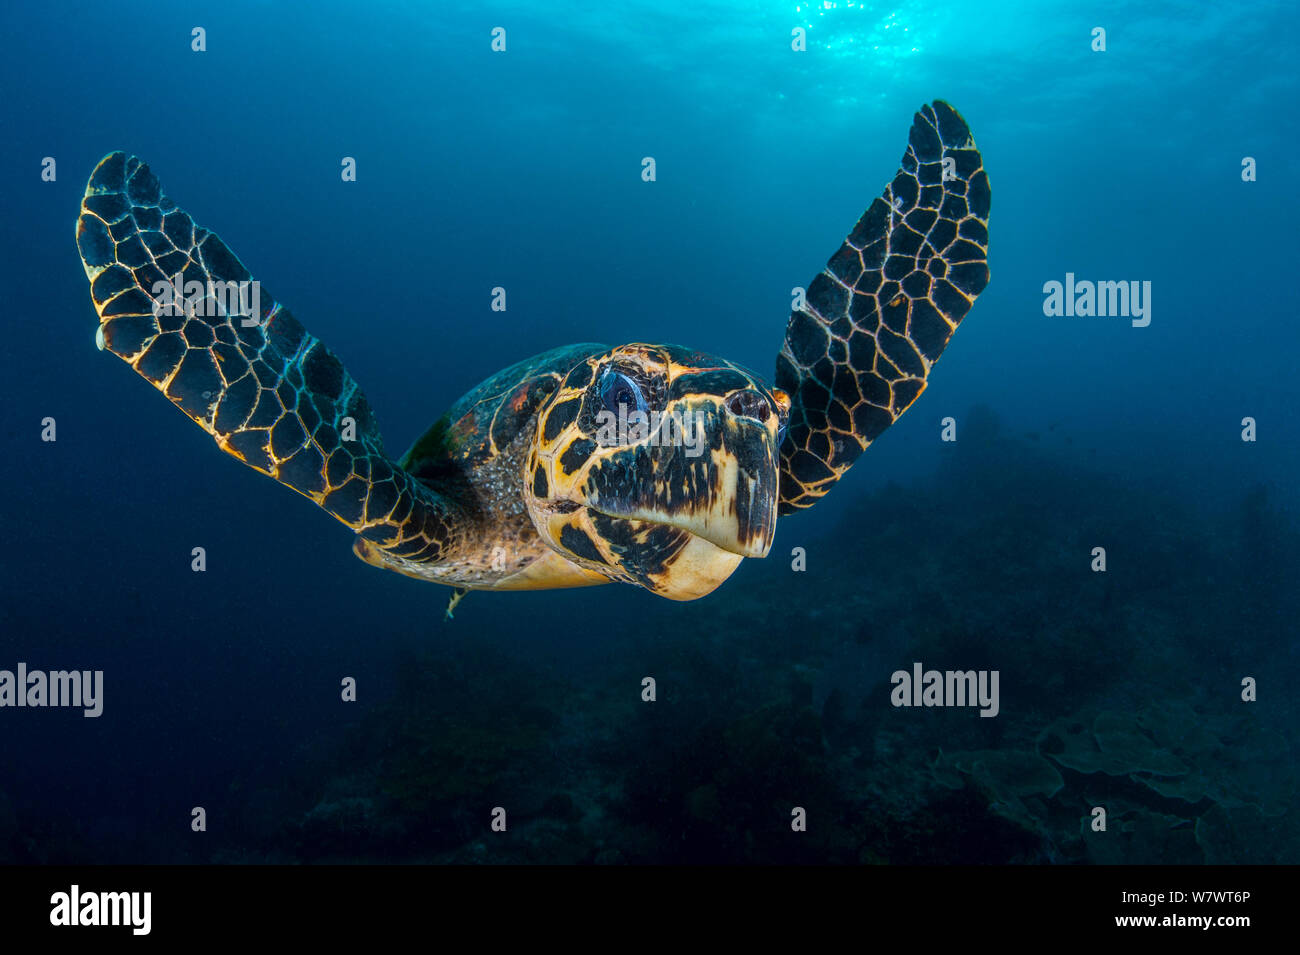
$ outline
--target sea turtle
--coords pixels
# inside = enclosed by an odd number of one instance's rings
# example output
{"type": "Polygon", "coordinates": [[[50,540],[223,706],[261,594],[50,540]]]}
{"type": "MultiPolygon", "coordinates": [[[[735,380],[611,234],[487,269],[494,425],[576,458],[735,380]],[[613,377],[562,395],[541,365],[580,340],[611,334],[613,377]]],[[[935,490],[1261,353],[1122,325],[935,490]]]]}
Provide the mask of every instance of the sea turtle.
{"type": "Polygon", "coordinates": [[[777,517],[812,505],[846,472],[862,451],[914,402],[953,332],[987,282],[989,182],[965,120],[940,100],[916,113],[901,168],[794,306],[772,384],[730,361],[668,344],[574,345],[555,349],[500,370],[462,398],[397,461],[388,456],[368,400],[338,358],[264,291],[225,243],[169,200],[146,163],[118,151],[103,158],[90,177],[77,226],[77,241],[99,318],[98,345],[122,358],[216,440],[221,449],[309,498],[356,532],[354,551],[366,563],[457,588],[452,604],[468,589],[546,589],[625,581],[675,600],[697,599],[718,587],[745,557],[765,557],[772,545],[777,517]]]}

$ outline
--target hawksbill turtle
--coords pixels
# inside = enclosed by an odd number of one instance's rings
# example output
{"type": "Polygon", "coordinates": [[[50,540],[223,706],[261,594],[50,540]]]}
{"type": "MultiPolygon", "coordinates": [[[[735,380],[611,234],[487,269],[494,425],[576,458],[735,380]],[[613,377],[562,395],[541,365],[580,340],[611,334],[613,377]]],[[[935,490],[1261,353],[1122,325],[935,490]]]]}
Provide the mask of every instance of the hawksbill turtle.
{"type": "Polygon", "coordinates": [[[452,606],[466,590],[549,589],[625,581],[676,601],[700,598],[721,585],[745,557],[764,557],[772,546],[777,518],[814,504],[840,479],[865,449],[916,400],[956,328],[986,285],[990,184],[967,124],[950,105],[938,100],[916,113],[900,169],[796,303],[776,363],[774,385],[731,361],[670,344],[571,344],[500,370],[463,397],[397,460],[389,457],[368,400],[339,359],[257,284],[228,246],[169,199],[146,163],[119,151],[105,157],[90,176],[77,225],[77,241],[99,320],[97,344],[121,358],[240,461],[300,493],[355,531],[354,552],[368,564],[455,587],[452,606]],[[254,291],[233,306],[235,288],[254,291]]]}

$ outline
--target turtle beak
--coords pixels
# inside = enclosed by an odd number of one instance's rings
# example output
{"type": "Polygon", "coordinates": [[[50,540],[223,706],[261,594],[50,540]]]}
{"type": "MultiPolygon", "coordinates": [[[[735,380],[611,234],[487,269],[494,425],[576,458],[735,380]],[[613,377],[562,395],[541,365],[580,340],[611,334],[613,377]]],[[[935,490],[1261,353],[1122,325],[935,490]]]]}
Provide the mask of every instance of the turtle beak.
{"type": "Polygon", "coordinates": [[[777,454],[774,429],[754,418],[734,414],[719,400],[699,398],[678,403],[675,413],[662,419],[656,440],[626,449],[608,458],[589,474],[586,492],[588,506],[607,515],[680,528],[731,553],[746,557],[765,557],[772,545],[777,517],[777,454]]]}

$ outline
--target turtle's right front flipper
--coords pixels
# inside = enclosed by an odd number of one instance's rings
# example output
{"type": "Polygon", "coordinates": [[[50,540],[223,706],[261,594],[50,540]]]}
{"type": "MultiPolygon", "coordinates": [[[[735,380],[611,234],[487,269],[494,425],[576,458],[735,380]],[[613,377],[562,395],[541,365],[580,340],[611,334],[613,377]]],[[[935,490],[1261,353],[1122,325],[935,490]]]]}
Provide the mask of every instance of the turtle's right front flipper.
{"type": "Polygon", "coordinates": [[[116,151],[101,160],[89,180],[77,226],[77,241],[100,322],[97,343],[124,360],[216,440],[222,450],[306,496],[353,529],[368,543],[405,563],[438,563],[455,545],[459,530],[455,506],[388,459],[369,403],[340,360],[254,282],[249,272],[217,235],[197,225],[163,193],[156,177],[141,160],[116,151]]]}
{"type": "Polygon", "coordinates": [[[990,186],[980,153],[964,119],[946,102],[936,101],[915,114],[907,148],[894,179],[871,204],[820,274],[808,285],[805,299],[792,311],[776,368],[775,384],[792,398],[789,423],[781,449],[780,514],[812,506],[843,476],[867,446],[901,416],[927,386],[932,368],[988,280],[990,186]]]}

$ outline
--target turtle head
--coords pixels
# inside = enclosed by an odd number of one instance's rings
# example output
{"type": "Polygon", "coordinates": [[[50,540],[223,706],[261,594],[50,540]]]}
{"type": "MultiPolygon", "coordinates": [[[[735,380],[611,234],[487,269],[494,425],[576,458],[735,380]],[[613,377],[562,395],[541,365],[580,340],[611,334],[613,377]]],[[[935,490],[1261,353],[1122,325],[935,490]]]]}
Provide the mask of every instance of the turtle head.
{"type": "Polygon", "coordinates": [[[677,600],[691,600],[711,592],[732,573],[743,557],[764,557],[771,547],[777,518],[779,446],[790,405],[788,396],[730,362],[671,345],[628,344],[593,356],[571,369],[540,415],[524,476],[525,499],[535,526],[548,545],[576,564],[677,600]]]}

